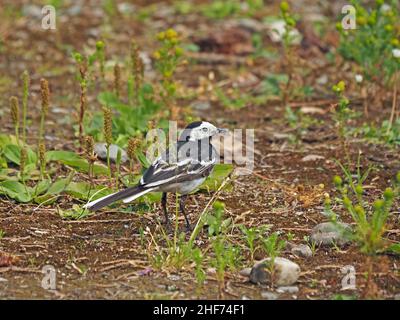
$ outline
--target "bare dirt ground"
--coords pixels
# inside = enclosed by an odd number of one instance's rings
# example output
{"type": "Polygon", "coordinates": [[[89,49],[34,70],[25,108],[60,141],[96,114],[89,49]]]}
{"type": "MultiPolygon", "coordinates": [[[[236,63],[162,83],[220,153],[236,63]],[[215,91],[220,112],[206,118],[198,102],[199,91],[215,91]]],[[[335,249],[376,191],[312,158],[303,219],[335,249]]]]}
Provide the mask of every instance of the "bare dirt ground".
{"type": "MultiPolygon", "coordinates": [[[[169,269],[156,269],[151,265],[146,250],[141,244],[139,229],[149,227],[153,234],[160,232],[160,226],[153,222],[162,216],[161,207],[155,205],[149,212],[140,214],[117,210],[103,210],[83,220],[63,220],[58,213],[58,208],[69,208],[76,200],[63,194],[54,206],[42,206],[16,203],[4,197],[0,197],[0,229],[6,233],[0,240],[0,250],[18,258],[11,266],[0,267],[0,299],[32,298],[69,299],[142,299],[166,298],[177,299],[218,298],[218,288],[215,274],[208,272],[204,291],[197,292],[190,267],[179,272],[169,269]],[[46,265],[53,265],[57,271],[57,289],[49,291],[41,288],[42,268],[46,265]]],[[[240,109],[228,109],[217,101],[211,101],[211,110],[197,111],[197,116],[230,128],[255,128],[255,167],[253,174],[234,177],[232,190],[223,191],[219,197],[226,205],[226,216],[232,218],[234,223],[242,223],[248,226],[272,225],[271,230],[294,234],[293,243],[302,243],[315,225],[326,220],[322,214],[324,193],[333,193],[332,176],[342,173],[333,159],[344,160],[334,125],[329,116],[329,109],[334,97],[323,94],[306,101],[298,101],[299,108],[324,100],[315,107],[320,110],[310,116],[320,121],[310,127],[297,145],[288,142],[287,135],[297,132],[285,124],[285,113],[278,101],[270,101],[260,106],[250,105],[240,109]],[[319,155],[318,160],[302,161],[306,155],[319,155]]],[[[55,149],[74,150],[74,131],[69,121],[74,121],[72,113],[79,98],[73,63],[69,57],[72,48],[80,50],[93,45],[98,37],[103,37],[107,43],[107,56],[119,57],[129,52],[130,39],[135,38],[146,53],[154,49],[153,34],[172,25],[188,39],[195,36],[195,29],[203,31],[216,28],[225,22],[211,22],[195,15],[184,16],[167,14],[168,2],[162,4],[154,17],[145,21],[137,21],[125,17],[106,24],[104,15],[98,12],[99,1],[88,1],[82,4],[79,14],[60,19],[57,31],[44,32],[33,16],[9,18],[0,23],[4,42],[0,56],[0,89],[1,133],[12,133],[12,125],[7,116],[9,95],[21,95],[21,81],[19,75],[26,69],[30,70],[33,82],[29,113],[32,125],[29,129],[30,142],[35,143],[40,105],[38,79],[45,75],[51,86],[52,106],[46,132],[49,143],[55,149]]],[[[279,299],[331,299],[335,294],[362,295],[366,280],[367,257],[360,252],[354,243],[341,248],[317,248],[314,256],[308,259],[297,257],[287,250],[281,255],[299,264],[302,272],[297,284],[300,292],[294,294],[280,294],[279,299]],[[341,292],[342,266],[353,265],[357,276],[357,290],[341,292]]],[[[215,75],[215,83],[227,79],[228,83],[244,81],[249,76],[258,77],[272,69],[279,69],[279,59],[274,65],[256,59],[253,63],[242,63],[243,56],[228,53],[235,62],[222,63],[193,63],[178,71],[178,76],[186,88],[195,89],[201,86],[200,76],[215,75]]],[[[376,168],[368,180],[367,198],[375,199],[400,168],[400,155],[398,150],[381,145],[373,145],[359,139],[352,139],[349,143],[353,164],[361,150],[363,170],[372,165],[376,168]]],[[[380,298],[391,299],[400,289],[398,256],[383,255],[376,258],[373,271],[380,298]]],[[[228,272],[224,298],[235,299],[261,299],[261,292],[267,288],[252,284],[237,272],[228,272]]],[[[191,222],[195,221],[213,193],[201,193],[192,196],[188,203],[191,222]]],[[[339,76],[335,66],[327,63],[322,71],[317,64],[322,58],[320,53],[310,53],[317,62],[313,72],[322,72],[330,77],[329,83],[335,83],[339,76]]],[[[399,219],[392,218],[387,236],[393,242],[400,242],[399,219]]],[[[390,111],[389,107],[382,112],[371,108],[370,119],[385,119],[390,111]]],[[[19,10],[24,6],[23,1],[3,1],[2,6],[7,5],[19,10]]],[[[89,96],[89,104],[96,108],[95,93],[89,96]]],[[[398,217],[400,208],[397,203],[393,217],[398,217]]],[[[353,107],[362,112],[362,105],[356,103],[353,107]]],[[[200,234],[200,240],[205,240],[206,232],[200,234]]],[[[169,210],[175,210],[172,199],[169,210]]],[[[203,58],[206,62],[209,57],[204,52],[203,58]]],[[[257,253],[257,258],[263,258],[263,253],[257,253]]],[[[134,4],[140,7],[145,2],[134,4]]],[[[77,175],[76,180],[85,178],[77,175]]],[[[182,100],[182,106],[189,103],[182,100]]]]}

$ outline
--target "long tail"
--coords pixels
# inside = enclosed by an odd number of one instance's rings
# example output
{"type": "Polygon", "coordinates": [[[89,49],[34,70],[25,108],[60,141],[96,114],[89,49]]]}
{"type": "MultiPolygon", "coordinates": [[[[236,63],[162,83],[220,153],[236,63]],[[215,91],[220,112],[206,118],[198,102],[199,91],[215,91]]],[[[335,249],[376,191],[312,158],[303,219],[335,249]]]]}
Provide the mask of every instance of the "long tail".
{"type": "Polygon", "coordinates": [[[121,200],[125,203],[130,202],[143,195],[153,190],[153,188],[146,189],[141,186],[135,186],[126,189],[106,196],[87,203],[84,207],[92,211],[95,211],[107,206],[116,201],[121,200]]]}

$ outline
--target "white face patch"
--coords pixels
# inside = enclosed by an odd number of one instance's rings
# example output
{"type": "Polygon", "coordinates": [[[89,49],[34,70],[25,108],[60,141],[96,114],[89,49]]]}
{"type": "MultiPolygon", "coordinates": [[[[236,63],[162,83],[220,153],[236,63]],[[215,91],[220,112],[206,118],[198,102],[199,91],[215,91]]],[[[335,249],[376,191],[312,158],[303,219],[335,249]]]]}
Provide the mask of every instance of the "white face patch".
{"type": "Polygon", "coordinates": [[[208,122],[203,121],[198,127],[192,128],[190,132],[190,136],[189,140],[194,141],[199,140],[210,137],[218,133],[218,129],[215,126],[208,122]]]}

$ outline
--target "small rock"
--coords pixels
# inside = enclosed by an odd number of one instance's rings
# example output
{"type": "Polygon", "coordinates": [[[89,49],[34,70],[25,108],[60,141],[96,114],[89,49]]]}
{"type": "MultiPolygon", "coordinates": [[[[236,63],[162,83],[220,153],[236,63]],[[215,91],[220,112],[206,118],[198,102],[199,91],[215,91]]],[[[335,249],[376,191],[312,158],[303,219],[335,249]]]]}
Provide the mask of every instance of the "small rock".
{"type": "Polygon", "coordinates": [[[297,256],[301,257],[308,258],[312,257],[313,254],[311,249],[308,245],[302,244],[298,245],[292,245],[291,249],[291,253],[297,256]]]}
{"type": "Polygon", "coordinates": [[[279,296],[278,294],[271,292],[263,291],[262,293],[261,291],[261,296],[263,299],[272,300],[277,300],[279,296]]]}
{"type": "MultiPolygon", "coordinates": [[[[284,20],[278,20],[267,23],[268,34],[272,41],[276,43],[281,42],[286,31],[286,24],[284,20]]],[[[290,38],[292,44],[300,44],[302,37],[301,33],[296,29],[292,29],[289,33],[290,38]]]]}
{"type": "Polygon", "coordinates": [[[172,275],[167,276],[168,279],[172,281],[178,281],[182,278],[178,275],[170,274],[172,275]]]}
{"type": "Polygon", "coordinates": [[[314,155],[310,154],[312,155],[308,155],[302,158],[301,161],[305,162],[321,160],[325,159],[325,157],[323,156],[318,155],[314,155]]]}
{"type": "Polygon", "coordinates": [[[22,14],[25,16],[36,18],[42,18],[42,8],[39,6],[31,4],[27,4],[22,7],[22,14]]]}
{"type": "Polygon", "coordinates": [[[280,286],[282,287],[278,287],[276,291],[279,293],[288,293],[293,294],[298,292],[299,290],[300,289],[296,286],[280,286]]]}
{"type": "Polygon", "coordinates": [[[350,240],[346,232],[351,231],[351,227],[345,223],[340,223],[327,222],[316,225],[311,232],[310,240],[318,245],[330,245],[335,244],[339,246],[342,246],[348,243],[350,240]]]}
{"type": "Polygon", "coordinates": [[[66,10],[67,15],[73,16],[77,16],[77,15],[81,14],[82,10],[82,6],[78,4],[76,5],[74,5],[66,10]]]}
{"type": "Polygon", "coordinates": [[[318,78],[317,77],[316,83],[320,85],[325,85],[327,84],[329,80],[327,75],[325,74],[323,75],[318,78]]]}
{"type": "Polygon", "coordinates": [[[400,293],[396,294],[394,296],[394,300],[400,300],[400,293]]]}
{"type": "Polygon", "coordinates": [[[265,28],[266,27],[262,23],[257,20],[249,18],[242,18],[237,21],[237,25],[242,28],[246,29],[251,32],[260,32],[264,30],[265,28]]]}
{"type": "MultiPolygon", "coordinates": [[[[298,279],[300,275],[300,269],[299,265],[285,258],[277,257],[274,261],[274,283],[280,286],[289,286],[295,283],[298,279]]],[[[252,269],[249,278],[251,282],[258,284],[258,283],[265,284],[270,282],[270,274],[267,268],[267,264],[270,260],[270,258],[266,258],[255,264],[252,269]]]]}
{"type": "Polygon", "coordinates": [[[0,277],[0,282],[6,282],[9,281],[5,278],[0,277]]]}
{"type": "Polygon", "coordinates": [[[241,300],[251,300],[249,297],[244,295],[244,296],[241,297],[241,300]]]}
{"type": "MultiPolygon", "coordinates": [[[[111,143],[109,152],[110,154],[110,160],[115,163],[117,158],[117,154],[119,149],[121,150],[121,163],[127,162],[128,158],[126,151],[116,145],[112,144],[111,143]]],[[[96,143],[94,149],[94,151],[100,159],[105,160],[107,160],[107,152],[106,143],[96,143]]]]}
{"type": "Polygon", "coordinates": [[[243,276],[249,277],[251,272],[252,268],[243,268],[245,269],[240,270],[239,274],[243,276]]]}
{"type": "Polygon", "coordinates": [[[211,105],[209,101],[194,101],[191,105],[191,106],[194,110],[203,111],[207,110],[211,108],[211,105]]]}

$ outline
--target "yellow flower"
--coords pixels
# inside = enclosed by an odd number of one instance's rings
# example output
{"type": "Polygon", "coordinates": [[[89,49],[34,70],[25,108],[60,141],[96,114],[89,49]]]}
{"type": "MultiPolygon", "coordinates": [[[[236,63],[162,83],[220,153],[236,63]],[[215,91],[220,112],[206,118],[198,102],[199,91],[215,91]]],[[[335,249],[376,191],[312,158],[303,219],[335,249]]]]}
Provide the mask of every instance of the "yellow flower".
{"type": "Polygon", "coordinates": [[[154,59],[158,60],[162,57],[161,56],[159,51],[155,51],[153,54],[154,59]]]}
{"type": "Polygon", "coordinates": [[[178,35],[176,31],[175,30],[170,28],[170,30],[169,28],[166,32],[166,38],[170,39],[171,40],[177,38],[178,35]]]}
{"type": "Polygon", "coordinates": [[[356,21],[358,25],[362,26],[367,24],[367,19],[365,17],[361,16],[359,17],[357,17],[356,21]]]}
{"type": "Polygon", "coordinates": [[[282,12],[288,12],[290,8],[290,7],[287,1],[283,1],[282,3],[281,1],[280,8],[282,12]]]}
{"type": "Polygon", "coordinates": [[[180,57],[181,56],[182,56],[184,52],[182,48],[181,47],[177,47],[176,46],[175,51],[176,56],[180,57]]]}
{"type": "Polygon", "coordinates": [[[340,90],[340,91],[344,91],[345,89],[345,82],[343,81],[339,81],[337,85],[340,90]]]}
{"type": "Polygon", "coordinates": [[[392,29],[394,29],[392,25],[385,25],[385,27],[384,27],[386,31],[390,32],[394,30],[392,29]]]}
{"type": "Polygon", "coordinates": [[[399,46],[400,44],[400,43],[399,39],[395,38],[394,37],[391,41],[391,44],[394,46],[399,46]]]}
{"type": "Polygon", "coordinates": [[[161,32],[157,34],[157,39],[161,41],[165,39],[165,32],[161,32]]]}

